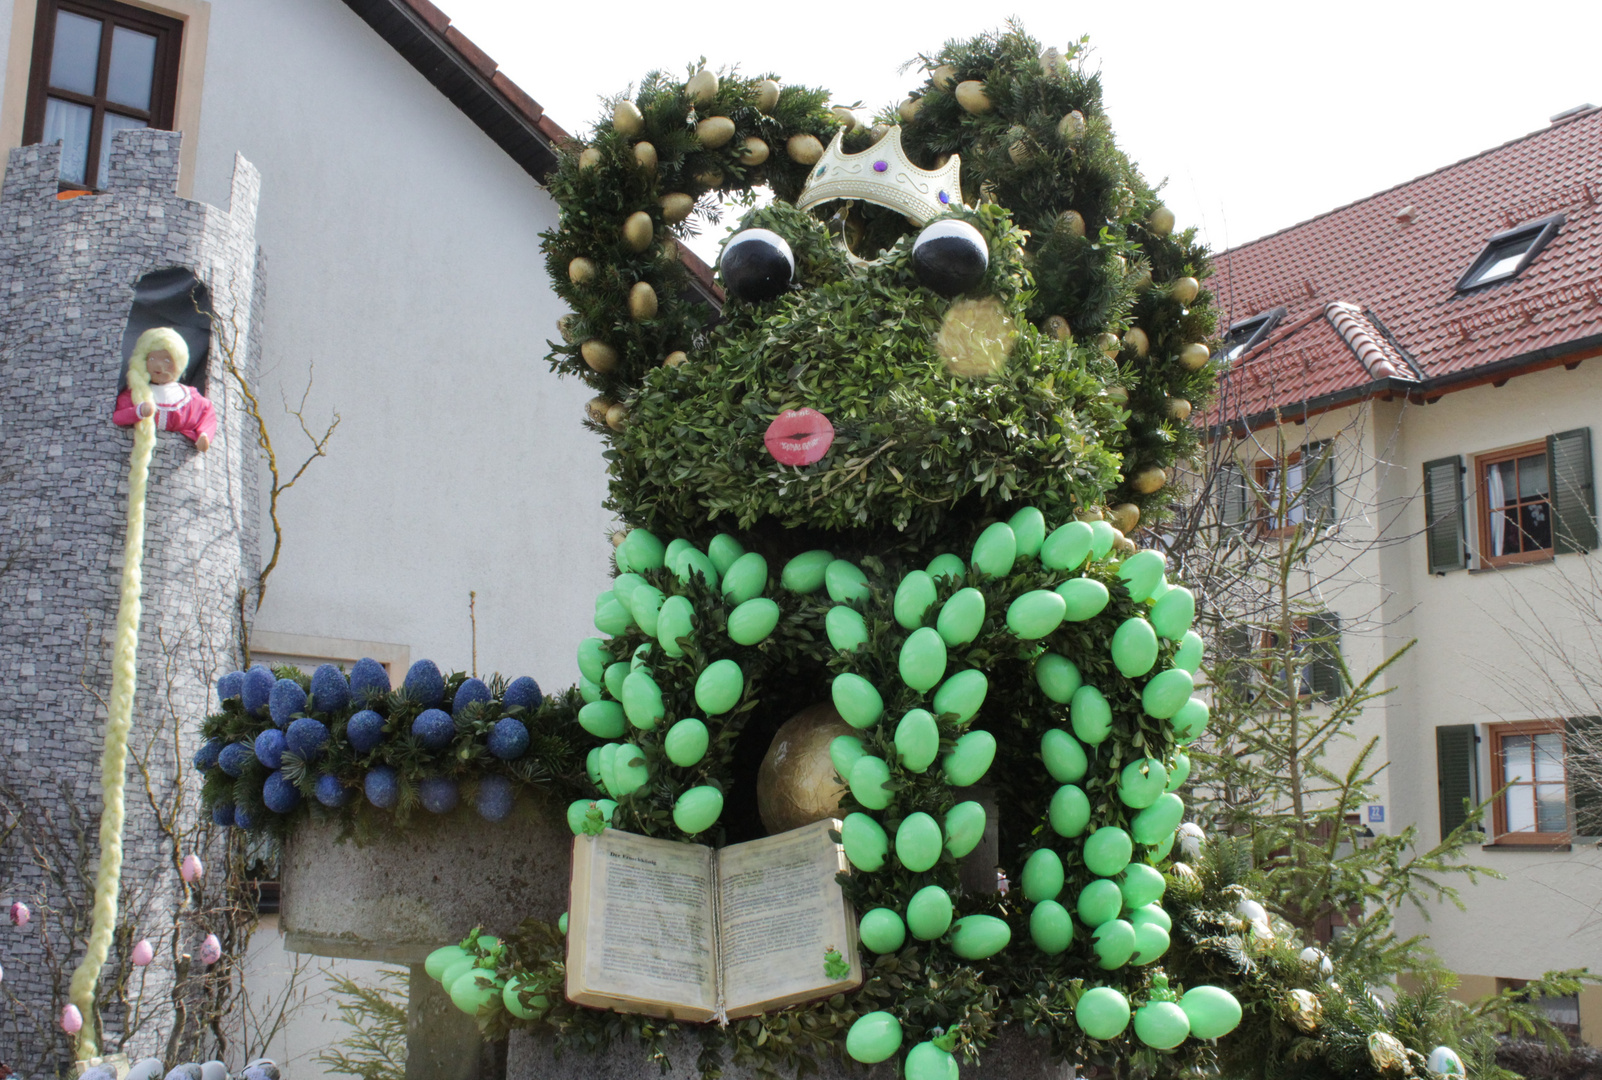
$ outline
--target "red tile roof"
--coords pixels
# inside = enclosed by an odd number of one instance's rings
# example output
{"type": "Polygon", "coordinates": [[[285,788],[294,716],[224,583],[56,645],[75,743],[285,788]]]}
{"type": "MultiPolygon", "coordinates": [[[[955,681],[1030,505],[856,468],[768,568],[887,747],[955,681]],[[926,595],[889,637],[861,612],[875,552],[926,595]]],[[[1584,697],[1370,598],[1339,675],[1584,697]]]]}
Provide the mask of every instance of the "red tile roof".
{"type": "Polygon", "coordinates": [[[1602,109],[1592,107],[1534,133],[1218,255],[1209,285],[1230,324],[1283,305],[1287,313],[1270,335],[1236,363],[1223,382],[1212,420],[1267,424],[1278,413],[1297,416],[1383,393],[1436,394],[1476,382],[1602,353],[1602,109]],[[1455,285],[1494,233],[1554,214],[1564,214],[1564,224],[1525,270],[1513,279],[1459,294],[1455,285]]]}

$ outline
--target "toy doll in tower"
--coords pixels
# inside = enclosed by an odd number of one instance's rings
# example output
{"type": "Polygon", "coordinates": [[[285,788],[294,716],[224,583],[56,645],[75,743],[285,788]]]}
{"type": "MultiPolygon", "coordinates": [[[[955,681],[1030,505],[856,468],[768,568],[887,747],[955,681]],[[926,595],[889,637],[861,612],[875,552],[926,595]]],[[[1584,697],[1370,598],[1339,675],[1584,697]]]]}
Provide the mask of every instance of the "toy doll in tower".
{"type": "Polygon", "coordinates": [[[138,338],[128,363],[126,386],[117,398],[112,420],[120,426],[131,427],[141,419],[155,415],[157,430],[177,431],[190,439],[200,451],[207,451],[216,432],[216,419],[211,401],[193,387],[179,381],[189,365],[189,349],[178,332],[170,327],[156,327],[144,331],[138,338]]]}

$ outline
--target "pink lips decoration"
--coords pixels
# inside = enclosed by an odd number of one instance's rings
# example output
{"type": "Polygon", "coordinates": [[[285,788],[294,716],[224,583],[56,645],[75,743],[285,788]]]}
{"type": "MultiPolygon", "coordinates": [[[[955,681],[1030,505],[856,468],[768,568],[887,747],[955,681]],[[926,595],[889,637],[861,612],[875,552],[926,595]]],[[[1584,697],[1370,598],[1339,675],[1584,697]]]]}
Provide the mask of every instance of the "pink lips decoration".
{"type": "Polygon", "coordinates": [[[764,437],[764,444],[772,456],[782,464],[798,466],[810,465],[822,459],[830,448],[835,434],[831,423],[825,415],[811,408],[783,412],[769,425],[764,437]]]}

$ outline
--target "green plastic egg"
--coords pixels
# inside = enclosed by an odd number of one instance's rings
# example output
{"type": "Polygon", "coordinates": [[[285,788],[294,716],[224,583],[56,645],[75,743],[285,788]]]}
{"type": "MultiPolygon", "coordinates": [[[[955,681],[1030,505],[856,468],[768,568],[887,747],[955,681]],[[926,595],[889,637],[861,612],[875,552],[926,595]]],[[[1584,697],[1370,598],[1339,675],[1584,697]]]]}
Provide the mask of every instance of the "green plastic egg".
{"type": "Polygon", "coordinates": [[[781,583],[787,590],[802,594],[814,593],[824,586],[827,568],[834,560],[832,553],[825,550],[814,550],[797,555],[786,564],[781,573],[781,583]]]}
{"type": "Polygon", "coordinates": [[[746,553],[743,545],[733,537],[725,533],[720,533],[712,539],[708,546],[708,554],[715,568],[720,575],[726,575],[732,565],[746,553]]]}
{"type": "Polygon", "coordinates": [[[674,765],[687,768],[696,765],[702,760],[709,745],[709,731],[701,720],[694,718],[686,718],[678,721],[669,729],[664,741],[664,753],[674,765]]]}
{"type": "Polygon", "coordinates": [[[849,1029],[846,1040],[846,1052],[852,1059],[867,1064],[873,1064],[887,1060],[899,1050],[903,1039],[901,1024],[893,1014],[882,1010],[861,1015],[849,1029]]]}
{"type": "Polygon", "coordinates": [[[581,642],[578,648],[578,664],[582,675],[591,682],[598,683],[603,682],[606,666],[613,661],[605,640],[592,636],[581,642]]]}
{"type": "Polygon", "coordinates": [[[916,812],[907,816],[898,827],[895,838],[895,850],[897,858],[906,869],[916,873],[930,869],[938,860],[942,849],[943,841],[939,824],[928,813],[916,812]]]}
{"type": "Polygon", "coordinates": [[[982,629],[986,612],[984,595],[974,588],[968,587],[956,591],[941,607],[936,624],[937,631],[948,646],[955,647],[972,642],[982,629]]]}
{"type": "Polygon", "coordinates": [[[581,697],[586,703],[602,700],[604,691],[600,685],[581,675],[578,685],[581,697]]]}
{"type": "Polygon", "coordinates": [[[1110,987],[1099,986],[1087,990],[1080,998],[1075,1009],[1075,1020],[1080,1029],[1093,1039],[1108,1040],[1118,1037],[1128,1026],[1131,1016],[1129,1003],[1122,993],[1110,987]]]}
{"type": "Polygon", "coordinates": [[[997,917],[983,914],[975,914],[956,919],[951,931],[950,947],[958,957],[970,960],[980,960],[993,956],[1005,948],[1011,941],[1011,929],[1005,921],[997,917]]]}
{"type": "Polygon", "coordinates": [[[568,912],[564,911],[558,918],[557,925],[559,931],[562,935],[566,936],[568,932],[569,919],[568,912]]]}
{"type": "Polygon", "coordinates": [[[1135,947],[1135,934],[1132,925],[1120,919],[1113,919],[1097,927],[1092,935],[1093,943],[1092,947],[1100,967],[1105,970],[1114,970],[1127,964],[1133,955],[1135,947]]]}
{"type": "Polygon", "coordinates": [[[684,584],[688,584],[694,576],[699,575],[703,578],[710,589],[717,590],[719,586],[719,574],[711,558],[697,548],[690,547],[681,555],[672,568],[679,581],[684,584]]]}
{"type": "Polygon", "coordinates": [[[621,744],[615,743],[606,743],[600,749],[598,762],[603,788],[607,794],[616,797],[616,789],[617,783],[614,770],[616,756],[621,744]]]}
{"type": "Polygon", "coordinates": [[[621,635],[633,624],[633,619],[627,607],[609,593],[607,599],[597,605],[593,622],[596,629],[614,637],[621,635]]]}
{"type": "Polygon", "coordinates": [[[1134,678],[1147,674],[1155,664],[1158,654],[1158,642],[1155,632],[1148,621],[1137,616],[1125,620],[1114,633],[1110,648],[1111,655],[1115,664],[1126,678],[1134,678]]]}
{"type": "Polygon", "coordinates": [[[1168,858],[1177,838],[1175,834],[1168,834],[1155,844],[1150,846],[1148,854],[1148,860],[1154,863],[1159,863],[1163,860],[1168,858]]]}
{"type": "Polygon", "coordinates": [[[618,799],[634,793],[649,781],[649,770],[643,751],[633,744],[622,744],[614,756],[612,770],[614,778],[611,794],[618,799]]]}
{"type": "Polygon", "coordinates": [[[664,565],[665,547],[662,541],[646,529],[637,528],[631,530],[624,539],[623,548],[627,553],[628,569],[637,573],[660,568],[664,565]]]}
{"type": "Polygon", "coordinates": [[[879,907],[870,910],[861,917],[859,928],[859,938],[862,944],[874,952],[882,954],[898,951],[906,942],[906,925],[897,912],[887,907],[879,907]]]}
{"type": "Polygon", "coordinates": [[[1231,1032],[1238,1026],[1242,1018],[1242,1009],[1237,999],[1229,991],[1213,986],[1194,986],[1183,994],[1179,1004],[1190,1022],[1190,1034],[1197,1039],[1215,1039],[1231,1032]]]}
{"type": "Polygon", "coordinates": [[[624,681],[622,700],[622,706],[629,723],[643,730],[653,730],[665,715],[665,706],[662,692],[649,672],[643,668],[632,672],[624,681]]]}
{"type": "Polygon", "coordinates": [[[965,724],[973,718],[982,706],[988,691],[988,679],[981,670],[969,669],[958,672],[945,681],[934,694],[933,709],[936,715],[954,714],[958,724],[965,724]]]}
{"type": "Polygon", "coordinates": [[[903,628],[911,630],[921,627],[928,612],[936,600],[936,587],[933,577],[925,571],[913,570],[906,574],[897,588],[893,603],[893,613],[896,620],[903,628]]]}
{"type": "Polygon", "coordinates": [[[465,951],[463,956],[445,965],[442,970],[441,985],[448,995],[451,985],[464,974],[476,970],[485,970],[477,968],[477,955],[465,951]]]}
{"type": "Polygon", "coordinates": [[[825,618],[825,628],[827,636],[832,646],[839,651],[849,652],[854,651],[867,641],[868,634],[865,621],[862,615],[852,608],[844,605],[838,605],[831,608],[825,618]]]}
{"type": "Polygon", "coordinates": [[[825,568],[825,584],[829,597],[837,603],[853,603],[866,598],[870,591],[866,576],[861,569],[848,561],[834,558],[825,568]]]}
{"type": "Polygon", "coordinates": [[[849,778],[849,784],[852,794],[860,804],[869,809],[880,810],[888,806],[894,794],[885,786],[890,780],[889,766],[884,760],[875,756],[865,754],[853,764],[849,778]]]}
{"type": "Polygon", "coordinates": [[[665,593],[645,583],[634,590],[628,605],[634,620],[645,634],[655,638],[658,629],[657,622],[659,610],[665,599],[665,593]]]}
{"type": "Polygon", "coordinates": [[[521,1019],[533,1019],[544,1014],[549,1009],[549,1000],[545,994],[532,994],[525,1006],[522,992],[524,988],[536,986],[537,982],[532,975],[514,975],[507,982],[502,992],[502,1002],[507,1011],[514,1016],[521,1019]]]}
{"type": "Polygon", "coordinates": [[[1082,684],[1082,677],[1078,667],[1065,657],[1055,653],[1044,653],[1036,660],[1035,671],[1037,684],[1049,699],[1060,704],[1067,704],[1082,684]]]}
{"type": "Polygon", "coordinates": [[[623,734],[627,727],[625,711],[622,705],[613,701],[597,701],[583,706],[578,713],[578,719],[581,726],[591,734],[599,738],[614,738],[623,734]]]}
{"type": "Polygon", "coordinates": [[[1136,1037],[1143,1043],[1155,1049],[1164,1050],[1173,1049],[1182,1043],[1190,1034],[1189,1020],[1179,1005],[1166,1001],[1152,1001],[1143,1006],[1135,1013],[1134,1022],[1136,1037]]]}
{"type": "Polygon", "coordinates": [[[1159,580],[1156,586],[1152,591],[1148,599],[1150,603],[1154,604],[1164,596],[1167,592],[1176,587],[1163,578],[1159,580]]]}
{"type": "Polygon", "coordinates": [[[858,729],[868,729],[879,720],[883,713],[884,707],[882,697],[872,683],[862,676],[851,673],[841,673],[834,678],[831,685],[831,695],[835,708],[849,725],[858,729]]]}
{"type": "Polygon", "coordinates": [[[1162,928],[1166,934],[1172,928],[1172,917],[1158,904],[1153,903],[1136,908],[1129,913],[1128,920],[1137,930],[1137,935],[1141,926],[1150,924],[1162,928]]]}
{"type": "Polygon", "coordinates": [[[971,560],[972,569],[979,574],[991,578],[999,578],[1011,573],[1017,557],[1017,539],[1010,526],[1001,522],[996,522],[986,528],[974,544],[971,560]]]}
{"type": "Polygon", "coordinates": [[[933,627],[923,627],[912,632],[903,644],[899,655],[898,668],[902,681],[908,686],[921,693],[933,688],[944,676],[947,664],[947,652],[945,642],[933,627]]]}
{"type": "Polygon", "coordinates": [[[852,812],[843,819],[841,831],[841,841],[848,859],[854,867],[865,872],[875,872],[883,866],[889,850],[889,839],[883,828],[875,819],[861,812],[852,812]]]}
{"type": "Polygon", "coordinates": [[[1059,527],[1046,538],[1039,553],[1045,566],[1054,570],[1073,570],[1083,564],[1091,550],[1093,533],[1089,523],[1074,521],[1059,527]]]}
{"type": "Polygon", "coordinates": [[[945,848],[954,857],[960,859],[974,850],[983,838],[987,822],[986,813],[981,803],[969,800],[955,804],[946,813],[944,818],[945,848]]]}
{"type": "Polygon", "coordinates": [[[1076,911],[1081,922],[1093,929],[1117,918],[1123,906],[1123,897],[1118,885],[1108,879],[1098,879],[1089,883],[1080,891],[1076,903],[1076,911]]]}
{"type": "Polygon", "coordinates": [[[994,759],[997,747],[995,737],[987,731],[972,731],[960,736],[944,760],[944,774],[948,783],[956,787],[967,787],[981,779],[989,769],[994,759]]]}
{"type": "Polygon", "coordinates": [[[1161,762],[1154,758],[1141,758],[1131,762],[1122,769],[1119,781],[1118,790],[1120,801],[1131,808],[1139,810],[1151,806],[1166,789],[1167,773],[1161,762]]]}
{"type": "Polygon", "coordinates": [[[939,729],[933,715],[924,709],[912,709],[907,712],[897,724],[894,739],[898,760],[903,767],[915,773],[923,773],[939,754],[939,729]]]}
{"type": "Polygon", "coordinates": [[[649,669],[649,662],[652,649],[651,642],[641,643],[634,651],[629,662],[630,672],[637,670],[643,667],[649,669]]]}
{"type": "Polygon", "coordinates": [[[1019,558],[1031,559],[1036,557],[1040,551],[1046,536],[1046,523],[1043,513],[1032,505],[1019,510],[1009,519],[1008,524],[1012,530],[1016,541],[1016,551],[1019,558]]]}
{"type": "Polygon", "coordinates": [[[492,970],[478,968],[477,971],[459,977],[450,987],[451,1000],[458,1009],[469,1016],[475,1016],[479,1010],[501,996],[502,983],[492,970]]]}
{"type": "Polygon", "coordinates": [[[1182,744],[1187,744],[1205,733],[1210,715],[1210,709],[1205,701],[1193,696],[1170,720],[1170,724],[1174,731],[1176,740],[1182,744]]]}
{"type": "Polygon", "coordinates": [[[738,557],[732,565],[724,572],[721,590],[727,602],[737,605],[761,595],[767,586],[768,570],[765,558],[757,552],[748,552],[738,557]]]}
{"type": "Polygon", "coordinates": [[[1204,655],[1204,644],[1202,638],[1193,630],[1185,633],[1181,638],[1173,659],[1173,666],[1187,670],[1194,676],[1199,669],[1204,655]]]}
{"type": "Polygon", "coordinates": [[[728,634],[733,641],[740,645],[753,646],[766,639],[776,627],[781,614],[779,606],[773,600],[759,597],[740,604],[728,616],[728,634]]]}
{"type": "Polygon", "coordinates": [[[1040,848],[1030,854],[1019,877],[1025,899],[1035,902],[1057,899],[1065,883],[1065,871],[1061,858],[1055,851],[1048,848],[1040,848]]]}
{"type": "Polygon", "coordinates": [[[599,786],[601,779],[599,770],[600,746],[590,749],[586,757],[586,773],[592,784],[599,786]]]}
{"type": "Polygon", "coordinates": [[[1091,809],[1088,797],[1081,788],[1073,784],[1062,784],[1054,794],[1049,805],[1049,822],[1054,832],[1065,838],[1074,838],[1083,834],[1088,825],[1091,809]]]}
{"type": "Polygon", "coordinates": [[[625,572],[618,575],[612,582],[612,590],[617,599],[626,605],[630,603],[633,592],[638,586],[646,584],[645,579],[638,574],[625,572]]]}
{"type": "Polygon", "coordinates": [[[1142,692],[1142,705],[1146,714],[1158,719],[1169,719],[1188,701],[1194,690],[1194,680],[1190,672],[1180,668],[1170,668],[1152,677],[1142,692]]]}
{"type": "Polygon", "coordinates": [[[1177,794],[1163,793],[1152,804],[1135,815],[1131,822],[1131,829],[1137,841],[1148,846],[1158,844],[1172,835],[1182,821],[1184,813],[1184,802],[1177,794]]]}
{"type": "Polygon", "coordinates": [[[1167,591],[1152,607],[1150,620],[1160,636],[1173,641],[1181,641],[1190,629],[1195,617],[1195,599],[1191,591],[1183,587],[1174,587],[1167,591]]]}
{"type": "Polygon", "coordinates": [[[1008,628],[1022,640],[1037,640],[1050,634],[1063,622],[1066,612],[1066,602],[1058,593],[1048,590],[1033,590],[1016,597],[1009,606],[1006,617],[1008,628]]]}
{"type": "Polygon", "coordinates": [[[1132,862],[1119,878],[1118,887],[1122,894],[1124,906],[1132,909],[1159,902],[1166,888],[1166,882],[1161,872],[1146,863],[1132,862]]]}
{"type": "Polygon", "coordinates": [[[1084,577],[1069,580],[1058,586],[1055,590],[1065,601],[1065,620],[1071,622],[1080,622],[1089,620],[1102,612],[1110,601],[1110,593],[1104,584],[1092,578],[1084,577]]]}
{"type": "Polygon", "coordinates": [[[698,708],[709,716],[716,716],[727,712],[738,703],[744,688],[744,678],[742,670],[734,660],[723,659],[714,662],[700,673],[695,684],[694,695],[698,708]]]}
{"type": "Polygon", "coordinates": [[[1173,763],[1169,770],[1169,780],[1165,790],[1169,792],[1175,792],[1181,788],[1188,779],[1192,768],[1192,762],[1188,754],[1180,751],[1176,751],[1173,758],[1173,763]]]}
{"type": "Polygon", "coordinates": [[[1112,877],[1123,871],[1133,855],[1133,845],[1130,836],[1123,830],[1114,826],[1104,826],[1094,831],[1085,842],[1083,855],[1086,866],[1095,874],[1105,877],[1112,877]]]}
{"type": "Polygon", "coordinates": [[[861,739],[854,736],[840,735],[831,740],[829,751],[830,758],[838,775],[844,780],[850,776],[851,768],[865,752],[861,739]]]}
{"type": "Polygon", "coordinates": [[[722,812],[724,802],[723,793],[713,786],[705,785],[688,789],[679,796],[674,805],[673,818],[675,825],[686,834],[693,835],[700,833],[715,824],[722,812]]]}
{"type": "Polygon", "coordinates": [[[906,920],[909,929],[914,937],[920,940],[934,940],[945,934],[952,921],[953,907],[949,894],[940,886],[930,885],[919,890],[908,903],[906,920]]]}
{"type": "Polygon", "coordinates": [[[1171,943],[1169,931],[1157,924],[1148,922],[1135,926],[1135,950],[1131,957],[1131,962],[1139,967],[1155,962],[1165,954],[1171,943]]]}
{"type": "Polygon", "coordinates": [[[1093,746],[1099,746],[1111,733],[1112,717],[1111,708],[1104,695],[1095,687],[1084,684],[1074,693],[1070,706],[1070,719],[1073,732],[1081,742],[1093,746]]]}
{"type": "Polygon", "coordinates": [[[1123,560],[1118,572],[1119,578],[1125,582],[1132,600],[1139,602],[1147,600],[1158,583],[1162,581],[1166,565],[1165,557],[1158,551],[1147,549],[1135,553],[1123,560]]]}
{"type": "Polygon", "coordinates": [[[937,579],[944,578],[959,582],[965,578],[967,573],[967,566],[960,556],[950,553],[942,553],[931,560],[926,570],[931,577],[937,579]]]}
{"type": "Polygon", "coordinates": [[[656,635],[665,653],[673,657],[683,657],[684,651],[678,639],[691,637],[694,630],[694,609],[690,600],[683,596],[671,596],[663,602],[657,614],[656,635]]]}
{"type": "Polygon", "coordinates": [[[427,975],[437,981],[441,980],[447,965],[453,962],[474,956],[460,945],[448,945],[429,952],[424,965],[427,975]]]}
{"type": "Polygon", "coordinates": [[[677,563],[687,551],[693,549],[693,545],[690,540],[683,538],[675,538],[667,543],[664,554],[663,564],[670,570],[675,570],[677,563]]]}
{"type": "Polygon", "coordinates": [[[1084,777],[1088,768],[1088,760],[1081,744],[1064,730],[1053,728],[1044,733],[1041,740],[1042,759],[1051,777],[1059,783],[1076,783],[1084,777]]]}
{"type": "Polygon", "coordinates": [[[958,1080],[959,1068],[953,1055],[930,1042],[918,1043],[908,1054],[904,1064],[904,1080],[958,1080]]]}
{"type": "Polygon", "coordinates": [[[1040,950],[1048,955],[1057,955],[1066,950],[1073,940],[1073,922],[1066,909],[1057,901],[1042,901],[1033,908],[1030,918],[1030,932],[1032,941],[1040,950]]]}
{"type": "Polygon", "coordinates": [[[618,661],[607,666],[604,675],[604,685],[608,693],[615,699],[621,699],[624,681],[633,669],[629,662],[618,661]]]}
{"type": "Polygon", "coordinates": [[[1112,549],[1117,539],[1116,529],[1108,522],[1103,520],[1091,522],[1092,534],[1091,556],[1095,561],[1105,559],[1112,549]]]}

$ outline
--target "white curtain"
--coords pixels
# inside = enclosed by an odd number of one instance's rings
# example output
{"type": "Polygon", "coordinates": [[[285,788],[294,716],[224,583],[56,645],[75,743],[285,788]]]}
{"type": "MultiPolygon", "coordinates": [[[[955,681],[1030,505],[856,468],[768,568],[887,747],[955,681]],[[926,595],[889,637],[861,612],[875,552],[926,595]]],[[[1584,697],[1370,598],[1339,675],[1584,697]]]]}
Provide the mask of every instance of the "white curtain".
{"type": "Polygon", "coordinates": [[[1489,516],[1491,539],[1491,554],[1497,556],[1504,554],[1505,530],[1505,516],[1502,511],[1506,498],[1500,465],[1490,465],[1487,471],[1487,502],[1491,512],[1489,516]]]}

